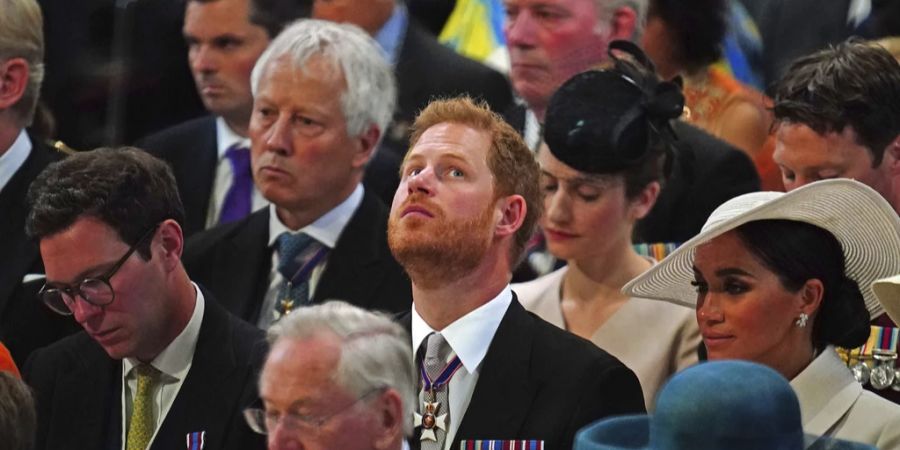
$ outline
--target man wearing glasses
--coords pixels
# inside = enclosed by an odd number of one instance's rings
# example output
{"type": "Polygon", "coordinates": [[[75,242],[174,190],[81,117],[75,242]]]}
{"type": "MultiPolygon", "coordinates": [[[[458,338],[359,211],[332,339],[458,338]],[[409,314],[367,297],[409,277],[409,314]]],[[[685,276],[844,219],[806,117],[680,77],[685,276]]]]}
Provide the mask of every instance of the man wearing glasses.
{"type": "Polygon", "coordinates": [[[266,348],[260,331],[230,315],[189,279],[180,261],[184,241],[181,228],[184,214],[172,174],[166,163],[136,149],[102,149],[78,154],[50,166],[33,183],[27,196],[32,209],[27,221],[27,234],[38,242],[48,278],[39,295],[48,308],[62,315],[72,315],[84,331],[33,353],[23,370],[27,382],[35,391],[38,410],[37,449],[100,448],[131,450],[188,448],[195,449],[243,449],[264,448],[263,441],[242,423],[241,410],[256,399],[254,383],[266,348]]]}
{"type": "Polygon", "coordinates": [[[265,409],[251,408],[244,411],[247,422],[258,433],[267,434],[269,450],[295,449],[396,450],[409,449],[405,436],[411,436],[413,428],[412,413],[415,401],[412,358],[408,335],[400,326],[384,315],[367,311],[344,302],[333,301],[305,308],[301,314],[291,314],[269,328],[269,337],[272,347],[260,379],[260,395],[265,409]]]}

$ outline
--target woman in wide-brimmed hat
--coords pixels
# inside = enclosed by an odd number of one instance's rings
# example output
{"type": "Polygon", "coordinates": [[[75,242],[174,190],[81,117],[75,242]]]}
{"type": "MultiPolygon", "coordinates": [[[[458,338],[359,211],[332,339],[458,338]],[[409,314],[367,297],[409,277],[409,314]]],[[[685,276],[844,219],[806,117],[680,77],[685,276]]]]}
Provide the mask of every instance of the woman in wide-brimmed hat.
{"type": "Polygon", "coordinates": [[[652,71],[652,65],[634,44],[616,41],[609,48],[632,56],[633,60],[622,59],[612,52],[615,68],[581,73],[566,82],[554,95],[547,110],[544,132],[546,143],[537,155],[541,165],[545,212],[540,221],[549,251],[556,257],[567,261],[566,266],[538,279],[512,287],[525,307],[550,322],[589,340],[618,358],[635,372],[640,381],[648,410],[652,408],[656,391],[675,371],[696,363],[700,337],[691,309],[623,295],[620,290],[624,283],[651,267],[652,260],[637,254],[631,242],[636,221],[646,216],[655,203],[666,166],[671,163],[673,134],[669,122],[681,114],[683,102],[679,87],[673,83],[660,83],[652,71]]]}
{"type": "Polygon", "coordinates": [[[875,450],[872,446],[824,437],[805,435],[801,425],[801,414],[797,398],[785,378],[768,367],[754,363],[734,360],[709,362],[694,366],[674,376],[660,392],[657,411],[651,415],[624,416],[601,420],[584,428],[577,434],[574,450],[801,450],[875,450]]]}
{"type": "Polygon", "coordinates": [[[867,342],[870,317],[884,312],[871,288],[873,280],[900,273],[900,218],[876,191],[849,178],[815,182],[787,193],[759,192],[737,197],[716,208],[699,234],[658,264],[624,286],[623,291],[631,295],[660,299],[696,308],[696,316],[710,359],[742,359],[765,364],[789,379],[800,401],[804,431],[872,444],[880,448],[900,448],[900,407],[863,390],[838,356],[833,347],[855,348],[867,342]]]}

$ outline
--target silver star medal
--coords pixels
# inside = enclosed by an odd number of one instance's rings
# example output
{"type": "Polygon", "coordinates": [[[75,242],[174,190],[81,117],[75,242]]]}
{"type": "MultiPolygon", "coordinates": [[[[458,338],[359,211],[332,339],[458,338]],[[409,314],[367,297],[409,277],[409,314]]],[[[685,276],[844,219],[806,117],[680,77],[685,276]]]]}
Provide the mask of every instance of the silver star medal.
{"type": "Polygon", "coordinates": [[[424,401],[424,416],[418,413],[414,413],[414,423],[415,427],[423,427],[421,441],[437,441],[435,433],[435,428],[442,430],[446,432],[446,418],[447,414],[436,415],[440,407],[440,402],[432,402],[424,401]]]}

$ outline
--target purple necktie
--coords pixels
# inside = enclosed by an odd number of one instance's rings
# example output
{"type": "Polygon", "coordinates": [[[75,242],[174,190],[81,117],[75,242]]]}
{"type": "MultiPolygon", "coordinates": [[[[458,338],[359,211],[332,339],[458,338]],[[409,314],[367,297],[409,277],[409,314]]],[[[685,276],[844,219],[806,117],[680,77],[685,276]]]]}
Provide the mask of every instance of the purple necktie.
{"type": "Polygon", "coordinates": [[[222,205],[219,221],[220,225],[245,218],[251,212],[253,183],[250,160],[250,152],[248,148],[235,144],[228,148],[225,154],[232,167],[232,183],[227,192],[222,205]]]}

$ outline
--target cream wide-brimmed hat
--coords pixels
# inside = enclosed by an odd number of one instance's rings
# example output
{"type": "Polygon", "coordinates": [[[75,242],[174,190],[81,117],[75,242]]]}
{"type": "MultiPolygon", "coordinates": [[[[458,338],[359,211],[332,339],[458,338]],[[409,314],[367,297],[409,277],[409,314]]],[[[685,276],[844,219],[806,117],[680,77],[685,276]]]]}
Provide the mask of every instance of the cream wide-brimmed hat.
{"type": "Polygon", "coordinates": [[[898,275],[878,280],[873,283],[872,288],[875,294],[879,300],[882,306],[894,323],[900,323],[900,273],[898,275]]]}
{"type": "MultiPolygon", "coordinates": [[[[900,218],[884,198],[870,187],[851,179],[831,179],[811,183],[787,193],[775,192],[755,192],[736,197],[722,204],[712,213],[699,234],[683,244],[662,261],[626,284],[621,291],[630,296],[663,300],[695,308],[698,293],[690,282],[694,280],[693,261],[696,247],[748,222],[771,219],[790,220],[804,222],[823,228],[836,237],[843,249],[846,275],[858,283],[871,318],[877,317],[885,311],[872,290],[873,281],[900,273],[900,218]]],[[[772,239],[790,239],[790,236],[772,236],[772,239]]],[[[900,313],[900,304],[893,312],[900,313]]]]}

